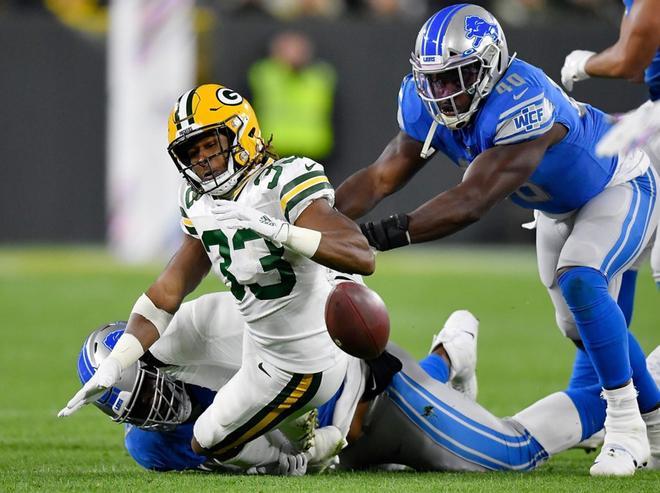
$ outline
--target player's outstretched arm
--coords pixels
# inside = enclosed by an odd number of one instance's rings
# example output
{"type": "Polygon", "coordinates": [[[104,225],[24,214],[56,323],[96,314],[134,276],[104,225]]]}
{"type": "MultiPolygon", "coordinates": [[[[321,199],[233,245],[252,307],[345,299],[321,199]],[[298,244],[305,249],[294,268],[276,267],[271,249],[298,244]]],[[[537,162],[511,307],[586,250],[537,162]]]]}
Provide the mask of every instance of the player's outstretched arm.
{"type": "Polygon", "coordinates": [[[317,262],[338,271],[366,275],[372,274],[375,269],[375,256],[367,240],[356,223],[335,209],[324,199],[318,199],[313,202],[303,211],[295,222],[295,226],[306,229],[320,232],[320,238],[318,247],[311,258],[317,262]]]}
{"type": "Polygon", "coordinates": [[[599,53],[577,50],[567,56],[561,72],[563,85],[571,91],[574,83],[592,77],[621,78],[637,81],[642,81],[644,70],[651,62],[655,53],[660,45],[660,0],[635,0],[628,15],[623,17],[617,42],[599,53]]]}
{"type": "Polygon", "coordinates": [[[119,380],[122,371],[136,362],[144,353],[163,333],[184,297],[191,292],[199,284],[210,268],[210,262],[200,241],[191,237],[186,236],[182,245],[160,276],[145,294],[141,295],[133,308],[126,330],[118,340],[111,353],[103,360],[94,374],[58,414],[59,417],[69,416],[86,404],[94,401],[119,380]]]}
{"type": "Polygon", "coordinates": [[[540,162],[549,146],[557,142],[566,134],[566,128],[559,124],[554,124],[550,130],[536,139],[522,143],[492,147],[479,155],[470,165],[461,184],[442,193],[425,203],[409,214],[396,214],[384,220],[363,224],[362,228],[371,245],[382,251],[413,243],[419,243],[438,239],[452,234],[477,221],[497,203],[508,196],[526,182],[540,162]]]}
{"type": "Polygon", "coordinates": [[[330,268],[344,272],[368,275],[374,271],[375,265],[374,253],[357,225],[345,216],[332,208],[326,200],[317,199],[304,209],[293,225],[286,221],[278,219],[251,207],[228,200],[216,200],[212,213],[217,221],[221,222],[226,229],[250,229],[279,246],[283,245],[295,252],[330,268]]]}
{"type": "Polygon", "coordinates": [[[619,38],[615,44],[587,60],[585,70],[590,76],[601,77],[625,78],[641,81],[644,69],[650,64],[656,51],[660,45],[660,0],[635,0],[628,15],[622,19],[619,38]]]}
{"type": "Polygon", "coordinates": [[[146,351],[163,333],[173,315],[179,308],[184,298],[194,290],[208,273],[211,265],[207,254],[201,241],[185,234],[183,243],[156,280],[149,288],[143,296],[149,298],[145,302],[154,306],[141,305],[139,299],[131,313],[125,333],[135,336],[146,351]]]}
{"type": "Polygon", "coordinates": [[[468,169],[461,184],[435,197],[409,214],[409,231],[411,243],[425,242],[447,236],[477,221],[491,208],[516,190],[527,181],[542,159],[548,147],[562,138],[566,133],[565,127],[555,123],[552,129],[537,139],[517,144],[492,147],[479,155],[472,163],[468,169]]]}
{"type": "Polygon", "coordinates": [[[349,218],[356,219],[371,211],[382,199],[398,190],[409,181],[412,176],[428,161],[419,157],[423,145],[403,132],[399,132],[388,144],[376,161],[369,166],[361,169],[349,177],[335,191],[335,207],[349,218]]]}

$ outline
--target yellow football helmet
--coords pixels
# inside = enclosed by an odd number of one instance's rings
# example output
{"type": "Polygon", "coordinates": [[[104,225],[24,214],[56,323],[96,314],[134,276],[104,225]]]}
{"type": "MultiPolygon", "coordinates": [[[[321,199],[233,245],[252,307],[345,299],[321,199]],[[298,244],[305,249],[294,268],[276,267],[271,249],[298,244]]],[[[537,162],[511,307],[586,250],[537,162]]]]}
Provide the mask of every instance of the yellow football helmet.
{"type": "Polygon", "coordinates": [[[168,151],[179,171],[198,194],[209,193],[215,196],[226,196],[234,190],[250,175],[250,171],[263,162],[267,150],[261,136],[261,131],[254,111],[249,103],[237,92],[218,84],[204,84],[186,92],[178,99],[168,119],[168,151]],[[201,163],[191,163],[186,150],[190,143],[208,133],[213,133],[218,139],[221,152],[202,160],[210,168],[209,160],[221,153],[225,155],[228,169],[217,176],[213,175],[203,180],[193,170],[193,166],[197,166],[201,163]],[[229,149],[222,148],[220,136],[221,132],[228,137],[229,149]]]}

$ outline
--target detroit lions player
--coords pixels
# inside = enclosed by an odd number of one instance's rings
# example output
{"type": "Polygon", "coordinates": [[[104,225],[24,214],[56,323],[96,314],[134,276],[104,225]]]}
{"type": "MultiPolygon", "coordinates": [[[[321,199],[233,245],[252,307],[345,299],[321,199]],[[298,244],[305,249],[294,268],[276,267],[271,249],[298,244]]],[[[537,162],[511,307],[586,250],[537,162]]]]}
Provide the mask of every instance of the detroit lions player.
{"type": "Polygon", "coordinates": [[[649,442],[640,410],[652,424],[658,421],[659,390],[648,373],[640,347],[628,330],[622,313],[616,302],[621,273],[630,267],[653,234],[659,217],[656,205],[658,177],[644,151],[606,158],[596,156],[595,143],[611,126],[605,115],[595,108],[573,101],[538,68],[509,56],[505,36],[495,18],[482,7],[462,3],[440,10],[421,27],[411,59],[412,73],[404,78],[399,94],[398,120],[401,131],[387,146],[376,162],[352,175],[337,189],[336,206],[351,218],[358,218],[406,183],[437,149],[466,170],[462,183],[428,201],[413,212],[362,225],[371,244],[381,250],[437,239],[451,234],[480,219],[491,207],[508,196],[521,207],[538,210],[537,249],[540,274],[555,306],[557,322],[564,333],[586,349],[607,401],[606,450],[614,450],[614,456],[599,456],[591,474],[631,474],[649,459],[649,442]]]}
{"type": "Polygon", "coordinates": [[[94,374],[59,414],[65,417],[95,399],[120,379],[122,371],[131,366],[165,331],[183,299],[197,286],[211,268],[230,289],[246,325],[241,368],[217,393],[211,405],[195,421],[192,448],[197,453],[227,459],[238,455],[245,443],[329,400],[340,387],[348,366],[348,356],[333,344],[324,325],[324,304],[332,286],[327,279],[323,265],[343,271],[370,274],[374,268],[374,255],[358,226],[333,208],[334,192],[320,164],[305,158],[291,157],[275,161],[262,138],[257,118],[248,102],[241,95],[219,84],[204,84],[185,93],[178,100],[168,119],[169,153],[184,179],[179,196],[185,237],[183,244],[154,284],[136,302],[125,331],[94,374]]]}
{"type": "MultiPolygon", "coordinates": [[[[573,445],[603,425],[605,406],[598,396],[599,385],[550,395],[509,419],[498,419],[467,396],[454,391],[446,382],[460,374],[473,381],[476,362],[477,320],[467,310],[453,312],[433,342],[429,354],[419,364],[394,344],[388,348],[403,364],[384,388],[383,395],[371,390],[372,375],[364,362],[354,359],[340,391],[318,410],[319,427],[315,432],[308,451],[303,453],[311,466],[326,465],[342,446],[345,435],[351,444],[341,452],[339,466],[348,469],[362,468],[382,463],[399,463],[421,470],[483,471],[490,470],[531,470],[552,455],[573,445]]],[[[252,466],[262,468],[285,457],[283,472],[303,473],[307,467],[305,460],[297,467],[288,467],[289,458],[301,455],[294,452],[282,453],[282,445],[275,446],[271,437],[262,437],[250,443],[235,457],[223,463],[195,454],[190,446],[194,418],[213,400],[210,389],[219,388],[240,365],[240,346],[244,323],[228,293],[214,293],[183,304],[171,322],[169,330],[131,370],[95,404],[116,421],[130,423],[125,436],[125,444],[132,457],[145,468],[159,470],[203,468],[224,471],[239,471],[252,466]],[[159,374],[161,379],[149,378],[148,374],[159,374]]],[[[113,323],[96,330],[85,341],[78,362],[78,372],[82,382],[86,382],[107,355],[124,329],[125,323],[113,323]]]]}
{"type": "MultiPolygon", "coordinates": [[[[570,91],[575,83],[592,77],[623,78],[638,82],[643,80],[647,85],[649,92],[649,100],[639,108],[621,117],[611,130],[602,138],[597,147],[599,153],[610,155],[638,147],[643,147],[651,158],[652,164],[658,169],[660,165],[660,2],[656,0],[624,0],[625,10],[621,23],[619,37],[616,43],[599,53],[583,50],[575,50],[567,56],[561,71],[562,83],[570,91]]],[[[660,289],[660,240],[656,242],[651,254],[651,263],[656,284],[660,289]]],[[[635,276],[634,272],[626,276],[635,276]]]]}

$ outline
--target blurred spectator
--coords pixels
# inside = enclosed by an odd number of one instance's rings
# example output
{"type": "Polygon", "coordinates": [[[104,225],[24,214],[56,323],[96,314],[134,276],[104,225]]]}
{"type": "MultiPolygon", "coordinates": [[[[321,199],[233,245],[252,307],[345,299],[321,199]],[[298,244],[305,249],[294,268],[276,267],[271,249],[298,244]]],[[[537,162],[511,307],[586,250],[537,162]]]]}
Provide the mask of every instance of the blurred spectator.
{"type": "Polygon", "coordinates": [[[314,48],[309,38],[298,32],[289,31],[278,34],[270,43],[270,56],[253,64],[248,73],[248,80],[253,97],[253,105],[260,118],[261,127],[266,139],[272,133],[274,148],[281,155],[304,155],[317,159],[321,159],[328,156],[332,149],[334,140],[332,119],[336,78],[335,70],[328,63],[314,59],[314,48]]]}

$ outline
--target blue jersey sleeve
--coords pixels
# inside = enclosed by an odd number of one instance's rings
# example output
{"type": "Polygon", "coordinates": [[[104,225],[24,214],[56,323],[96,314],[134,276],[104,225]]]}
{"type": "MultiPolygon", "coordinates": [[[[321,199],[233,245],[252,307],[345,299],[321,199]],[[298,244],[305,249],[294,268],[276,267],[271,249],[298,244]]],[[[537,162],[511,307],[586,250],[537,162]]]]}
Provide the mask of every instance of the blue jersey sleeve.
{"type": "Polygon", "coordinates": [[[138,464],[146,469],[158,471],[163,471],[195,469],[206,461],[206,457],[198,455],[193,452],[190,444],[193,434],[193,424],[178,425],[173,431],[151,431],[145,430],[127,424],[125,435],[125,446],[130,455],[138,464]]]}
{"type": "Polygon", "coordinates": [[[518,143],[533,139],[547,132],[555,122],[555,107],[548,93],[547,77],[539,78],[527,65],[513,64],[489,96],[482,112],[482,121],[479,126],[483,133],[481,137],[486,147],[518,143]]]}
{"type": "Polygon", "coordinates": [[[397,120],[400,129],[414,139],[424,143],[430,127],[433,121],[416,92],[415,84],[412,75],[408,74],[403,80],[398,95],[398,101],[397,120]]]}

